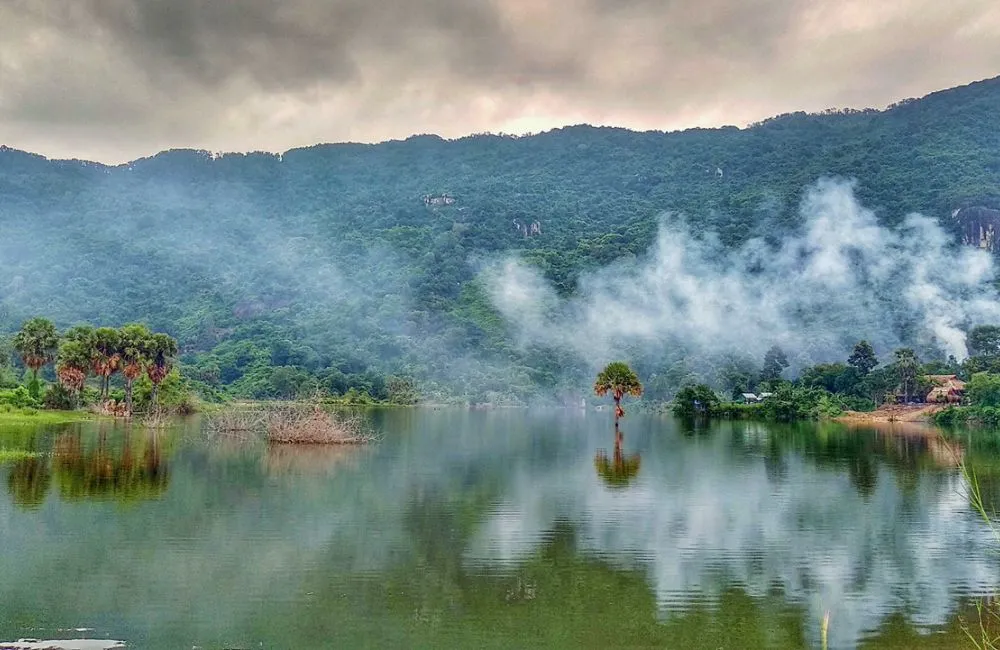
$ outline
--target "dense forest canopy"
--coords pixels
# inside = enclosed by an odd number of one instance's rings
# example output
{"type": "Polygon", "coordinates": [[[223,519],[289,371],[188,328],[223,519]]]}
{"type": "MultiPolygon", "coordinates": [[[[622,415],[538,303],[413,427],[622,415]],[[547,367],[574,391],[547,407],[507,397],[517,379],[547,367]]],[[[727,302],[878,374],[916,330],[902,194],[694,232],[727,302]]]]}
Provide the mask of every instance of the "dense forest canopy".
{"type": "MultiPolygon", "coordinates": [[[[988,283],[991,275],[970,247],[957,248],[971,227],[954,216],[1000,209],[1000,82],[998,78],[900,103],[888,109],[786,114],[746,128],[699,129],[670,133],[576,126],[530,136],[476,135],[449,142],[430,135],[377,144],[324,144],[283,153],[220,154],[176,149],[120,166],[52,159],[3,147],[0,154],[0,332],[13,332],[29,317],[45,314],[63,328],[79,323],[120,325],[137,320],[179,339],[184,372],[206,388],[249,397],[289,397],[318,388],[341,394],[352,388],[385,398],[393,381],[414,379],[425,394],[463,394],[472,399],[492,400],[586,390],[596,365],[611,360],[524,328],[600,328],[600,321],[570,319],[566,314],[583,308],[573,301],[604,279],[599,269],[655,258],[675,237],[662,224],[683,222],[683,240],[698,242],[698,263],[718,271],[738,259],[746,275],[756,275],[755,254],[771,284],[795,268],[768,262],[778,254],[810,254],[809,236],[824,237],[801,206],[822,178],[856,179],[852,192],[886,242],[871,258],[904,251],[909,262],[886,273],[913,276],[925,242],[938,262],[953,254],[952,278],[927,280],[932,288],[977,307],[961,314],[970,328],[989,308],[993,295],[968,286],[966,276],[988,283]],[[502,299],[522,290],[542,296],[532,307],[545,317],[523,320],[502,299]],[[931,225],[906,220],[913,211],[925,215],[947,235],[943,242],[931,225]]],[[[668,392],[689,376],[722,371],[691,361],[705,346],[686,346],[682,330],[649,346],[649,337],[605,339],[635,366],[654,394],[668,392]]],[[[808,331],[816,344],[778,339],[759,322],[734,338],[736,350],[710,349],[729,369],[740,364],[739,354],[783,343],[793,366],[843,357],[848,342],[822,335],[823,322],[837,311],[815,306],[808,331]]],[[[856,325],[853,339],[915,344],[945,357],[955,344],[919,334],[926,310],[894,318],[846,320],[837,331],[856,325]]],[[[622,284],[655,283],[655,273],[622,273],[622,284]]],[[[866,314],[898,309],[890,302],[866,306],[866,314]]],[[[608,321],[616,327],[630,319],[626,312],[608,321]]],[[[884,291],[864,294],[864,300],[883,300],[884,291]]],[[[611,305],[626,310],[643,297],[611,305]]]]}

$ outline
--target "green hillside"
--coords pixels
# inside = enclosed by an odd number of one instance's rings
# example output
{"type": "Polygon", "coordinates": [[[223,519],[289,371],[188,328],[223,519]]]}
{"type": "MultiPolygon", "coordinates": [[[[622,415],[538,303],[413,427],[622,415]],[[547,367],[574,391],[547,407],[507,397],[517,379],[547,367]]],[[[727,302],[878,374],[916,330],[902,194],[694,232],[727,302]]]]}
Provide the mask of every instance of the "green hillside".
{"type": "MultiPolygon", "coordinates": [[[[799,204],[805,190],[823,176],[857,178],[857,197],[891,227],[915,210],[939,219],[958,235],[952,212],[964,206],[1000,207],[1000,77],[901,103],[888,109],[783,115],[746,128],[699,129],[670,133],[576,126],[525,137],[479,135],[451,141],[428,135],[374,145],[348,144],[320,145],[281,153],[225,154],[176,149],[120,166],[53,160],[8,148],[0,149],[0,332],[15,330],[27,316],[46,315],[63,327],[85,321],[109,326],[139,320],[180,339],[186,373],[209,387],[248,397],[286,397],[320,388],[340,394],[352,387],[385,397],[390,377],[414,379],[425,393],[463,394],[475,399],[531,395],[539,388],[569,387],[584,379],[589,365],[572,354],[520,346],[475,279],[482,264],[512,253],[538,267],[562,295],[573,294],[580,274],[649,249],[663,213],[682,213],[696,232],[715,231],[728,247],[754,237],[779,238],[799,226],[799,204]]],[[[651,359],[641,367],[644,375],[663,370],[651,359]]]]}

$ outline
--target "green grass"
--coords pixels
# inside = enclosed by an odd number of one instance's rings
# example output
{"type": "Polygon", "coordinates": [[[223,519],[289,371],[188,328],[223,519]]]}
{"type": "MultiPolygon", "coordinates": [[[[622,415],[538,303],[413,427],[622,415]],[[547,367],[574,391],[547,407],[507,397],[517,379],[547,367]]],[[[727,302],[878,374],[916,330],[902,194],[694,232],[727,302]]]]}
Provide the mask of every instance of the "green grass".
{"type": "Polygon", "coordinates": [[[11,449],[0,449],[0,464],[17,462],[17,461],[40,456],[39,452],[34,452],[25,450],[11,449]]]}
{"type": "Polygon", "coordinates": [[[9,424],[57,424],[96,420],[99,416],[83,411],[61,411],[41,410],[29,408],[23,409],[12,408],[11,410],[0,409],[0,425],[9,424]]]}

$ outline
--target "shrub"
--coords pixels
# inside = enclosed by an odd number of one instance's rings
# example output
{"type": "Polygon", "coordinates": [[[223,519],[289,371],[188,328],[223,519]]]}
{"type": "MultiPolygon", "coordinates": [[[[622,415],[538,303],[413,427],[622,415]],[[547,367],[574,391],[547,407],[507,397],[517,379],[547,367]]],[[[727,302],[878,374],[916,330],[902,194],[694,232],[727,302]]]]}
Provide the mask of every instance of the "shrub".
{"type": "Polygon", "coordinates": [[[59,383],[56,383],[49,386],[45,393],[42,403],[46,409],[59,410],[73,410],[76,406],[74,396],[59,383]]]}
{"type": "Polygon", "coordinates": [[[18,386],[12,390],[0,390],[0,404],[16,408],[38,407],[41,404],[31,396],[27,388],[23,386],[18,386]]]}
{"type": "Polygon", "coordinates": [[[700,414],[709,414],[719,405],[720,399],[711,388],[704,384],[697,384],[684,387],[677,393],[673,401],[672,410],[675,415],[682,417],[689,417],[700,414]]]}

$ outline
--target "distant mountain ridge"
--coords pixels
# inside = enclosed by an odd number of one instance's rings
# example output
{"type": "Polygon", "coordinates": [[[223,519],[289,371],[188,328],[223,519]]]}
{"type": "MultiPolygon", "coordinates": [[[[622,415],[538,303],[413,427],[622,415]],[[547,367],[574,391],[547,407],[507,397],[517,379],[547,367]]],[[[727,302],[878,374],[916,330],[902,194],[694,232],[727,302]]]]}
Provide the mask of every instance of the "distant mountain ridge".
{"type": "Polygon", "coordinates": [[[142,320],[178,336],[188,353],[186,360],[208,384],[254,395],[276,392],[269,379],[274,368],[293,368],[311,377],[399,374],[437,376],[447,374],[427,349],[487,359],[504,358],[519,374],[496,379],[478,361],[472,364],[489,390],[551,382],[564,362],[519,351],[475,280],[479,259],[514,254],[541,268],[561,293],[572,293],[579,273],[647,250],[663,213],[683,213],[696,231],[714,231],[728,245],[756,236],[777,237],[799,225],[798,207],[805,188],[823,176],[856,177],[859,198],[890,226],[914,210],[938,218],[960,238],[966,225],[951,217],[960,208],[1000,208],[1000,77],[898,103],[889,109],[782,115],[746,128],[697,129],[668,133],[576,125],[526,137],[480,135],[451,140],[425,135],[377,144],[324,144],[282,153],[216,154],[176,149],[118,166],[50,159],[4,147],[0,156],[0,330],[12,330],[28,315],[47,314],[64,326],[81,320],[108,323],[142,320]]]}

